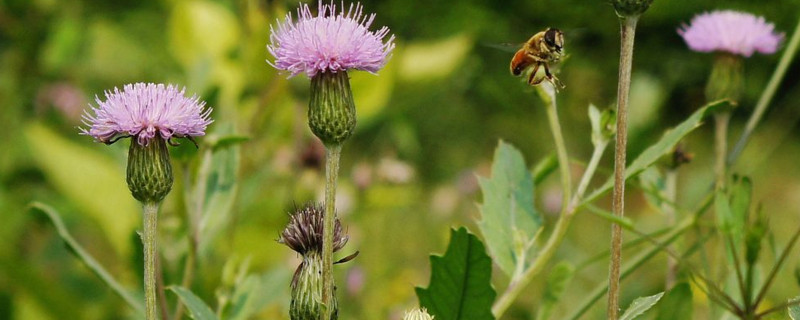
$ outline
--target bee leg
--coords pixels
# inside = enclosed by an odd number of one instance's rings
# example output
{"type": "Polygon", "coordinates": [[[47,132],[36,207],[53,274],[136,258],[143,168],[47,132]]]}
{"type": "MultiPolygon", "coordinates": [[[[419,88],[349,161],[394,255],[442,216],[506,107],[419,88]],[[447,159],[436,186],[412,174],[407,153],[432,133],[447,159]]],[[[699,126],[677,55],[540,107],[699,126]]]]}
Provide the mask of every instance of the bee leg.
{"type": "Polygon", "coordinates": [[[555,90],[566,88],[563,84],[557,77],[550,73],[549,68],[547,64],[544,66],[546,77],[551,84],[557,89],[555,90]]]}
{"type": "Polygon", "coordinates": [[[532,71],[529,76],[528,81],[528,83],[532,86],[538,85],[542,82],[544,78],[541,78],[535,81],[535,77],[541,65],[540,63],[536,63],[532,71]]]}

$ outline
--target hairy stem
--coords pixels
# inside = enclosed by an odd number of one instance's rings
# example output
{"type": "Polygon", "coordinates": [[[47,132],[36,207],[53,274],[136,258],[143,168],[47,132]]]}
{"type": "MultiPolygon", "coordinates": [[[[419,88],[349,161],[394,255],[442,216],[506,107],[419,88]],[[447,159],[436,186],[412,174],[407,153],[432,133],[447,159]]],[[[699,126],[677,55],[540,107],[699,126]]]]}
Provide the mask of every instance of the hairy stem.
{"type": "Polygon", "coordinates": [[[745,126],[744,130],[732,151],[728,156],[727,161],[729,165],[733,164],[740,154],[748,142],[752,133],[755,129],[775,94],[797,52],[800,45],[800,18],[792,36],[781,57],[777,67],[771,77],[765,89],[759,99],[754,110],[745,126]]]}
{"type": "Polygon", "coordinates": [[[334,289],[334,282],[332,270],[333,262],[333,247],[334,225],[335,217],[336,213],[335,208],[335,198],[341,148],[341,144],[326,145],[326,167],[325,206],[323,230],[323,267],[322,271],[323,277],[323,283],[322,302],[325,307],[322,320],[330,320],[333,311],[334,289]]]}
{"type": "Polygon", "coordinates": [[[727,173],[726,157],[727,153],[728,128],[731,115],[730,111],[722,111],[722,112],[715,114],[715,164],[714,168],[715,176],[715,187],[718,191],[724,189],[726,185],[727,173]]]}
{"type": "MultiPolygon", "coordinates": [[[[636,25],[638,21],[638,16],[621,17],[621,43],[618,88],[617,123],[617,128],[614,163],[614,185],[612,199],[612,212],[620,218],[624,216],[624,196],[627,141],[627,110],[631,79],[631,73],[636,25]]],[[[607,314],[607,319],[614,320],[618,319],[619,305],[619,286],[621,257],[622,229],[620,225],[615,223],[612,227],[611,242],[611,257],[610,261],[607,314]]]]}
{"type": "Polygon", "coordinates": [[[157,244],[157,219],[159,203],[151,202],[147,202],[143,204],[143,225],[144,229],[142,237],[144,252],[144,275],[145,297],[146,320],[157,320],[158,308],[156,302],[156,274],[157,244]]]}

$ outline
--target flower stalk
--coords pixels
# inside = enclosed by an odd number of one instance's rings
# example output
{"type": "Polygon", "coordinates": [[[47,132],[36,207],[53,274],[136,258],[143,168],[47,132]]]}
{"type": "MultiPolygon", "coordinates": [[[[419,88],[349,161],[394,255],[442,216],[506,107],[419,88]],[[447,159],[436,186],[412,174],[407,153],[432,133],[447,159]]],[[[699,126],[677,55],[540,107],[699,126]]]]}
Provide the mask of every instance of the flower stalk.
{"type": "Polygon", "coordinates": [[[146,320],[156,320],[158,312],[156,301],[157,296],[156,283],[157,240],[157,220],[159,205],[157,202],[143,202],[143,222],[144,229],[142,234],[142,238],[144,254],[144,274],[145,302],[146,320]]]}
{"type": "MultiPolygon", "coordinates": [[[[621,29],[621,45],[618,88],[617,123],[614,164],[614,183],[612,199],[612,213],[620,218],[624,217],[625,168],[626,164],[627,140],[627,112],[631,78],[635,31],[639,16],[633,15],[620,17],[621,29]]],[[[613,320],[618,319],[619,307],[619,285],[621,260],[622,228],[615,222],[612,226],[611,245],[611,254],[609,276],[607,318],[613,320]]]]}
{"type": "Polygon", "coordinates": [[[323,320],[330,320],[335,308],[335,299],[333,271],[333,259],[334,223],[336,219],[335,202],[335,197],[339,166],[339,162],[341,151],[341,145],[337,144],[333,145],[326,145],[326,166],[325,207],[323,229],[322,271],[323,279],[322,303],[325,307],[323,320]]]}

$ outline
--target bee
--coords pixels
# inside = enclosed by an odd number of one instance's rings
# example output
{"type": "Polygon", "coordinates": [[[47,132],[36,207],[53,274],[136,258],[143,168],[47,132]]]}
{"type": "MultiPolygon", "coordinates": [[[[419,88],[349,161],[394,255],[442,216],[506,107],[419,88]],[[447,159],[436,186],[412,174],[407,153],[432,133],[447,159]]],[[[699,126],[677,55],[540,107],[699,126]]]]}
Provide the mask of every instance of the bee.
{"type": "Polygon", "coordinates": [[[549,64],[557,62],[563,57],[563,32],[558,29],[552,28],[547,28],[546,30],[536,33],[516,52],[511,61],[510,68],[512,75],[517,76],[521,75],[526,69],[532,66],[533,69],[528,78],[528,83],[533,86],[540,84],[546,78],[556,89],[565,87],[560,80],[550,72],[549,64]],[[536,79],[537,72],[542,65],[544,67],[545,77],[536,79]]]}

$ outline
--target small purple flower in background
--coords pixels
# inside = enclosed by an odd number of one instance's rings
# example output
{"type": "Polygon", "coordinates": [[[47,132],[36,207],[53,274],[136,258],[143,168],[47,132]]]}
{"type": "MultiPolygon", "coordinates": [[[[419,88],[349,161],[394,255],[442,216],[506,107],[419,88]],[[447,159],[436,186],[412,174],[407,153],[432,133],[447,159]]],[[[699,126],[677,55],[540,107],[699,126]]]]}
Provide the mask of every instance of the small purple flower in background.
{"type": "Polygon", "coordinates": [[[319,72],[336,72],[356,69],[375,73],[385,65],[394,47],[394,36],[390,36],[384,44],[383,39],[388,35],[389,29],[385,26],[374,32],[368,30],[374,20],[376,14],[364,15],[360,3],[350,5],[347,11],[342,10],[337,14],[335,4],[325,5],[320,0],[318,16],[313,16],[308,5],[302,4],[297,12],[298,20],[293,22],[291,14],[287,14],[284,23],[278,22],[277,29],[271,26],[270,44],[266,48],[275,58],[275,62],[267,62],[277,69],[289,71],[292,77],[304,72],[311,79],[319,72]]]}
{"type": "Polygon", "coordinates": [[[776,52],[783,39],[783,34],[774,32],[774,25],[763,18],[747,13],[727,10],[705,13],[695,16],[689,25],[683,25],[678,31],[692,50],[702,52],[722,51],[743,56],[749,57],[756,51],[763,54],[771,54],[776,52]]]}
{"type": "Polygon", "coordinates": [[[209,117],[212,108],[204,108],[206,102],[201,102],[197,96],[188,97],[184,95],[185,89],[170,85],[147,83],[126,84],[121,91],[115,87],[113,92],[105,91],[106,101],[101,101],[99,97],[95,98],[98,107],[92,107],[93,114],[86,110],[82,120],[89,128],[81,128],[82,134],[93,136],[97,141],[109,144],[113,143],[120,138],[129,137],[135,137],[137,142],[143,146],[147,146],[151,140],[157,137],[169,141],[173,138],[191,137],[204,135],[207,127],[212,121],[209,117]]]}

